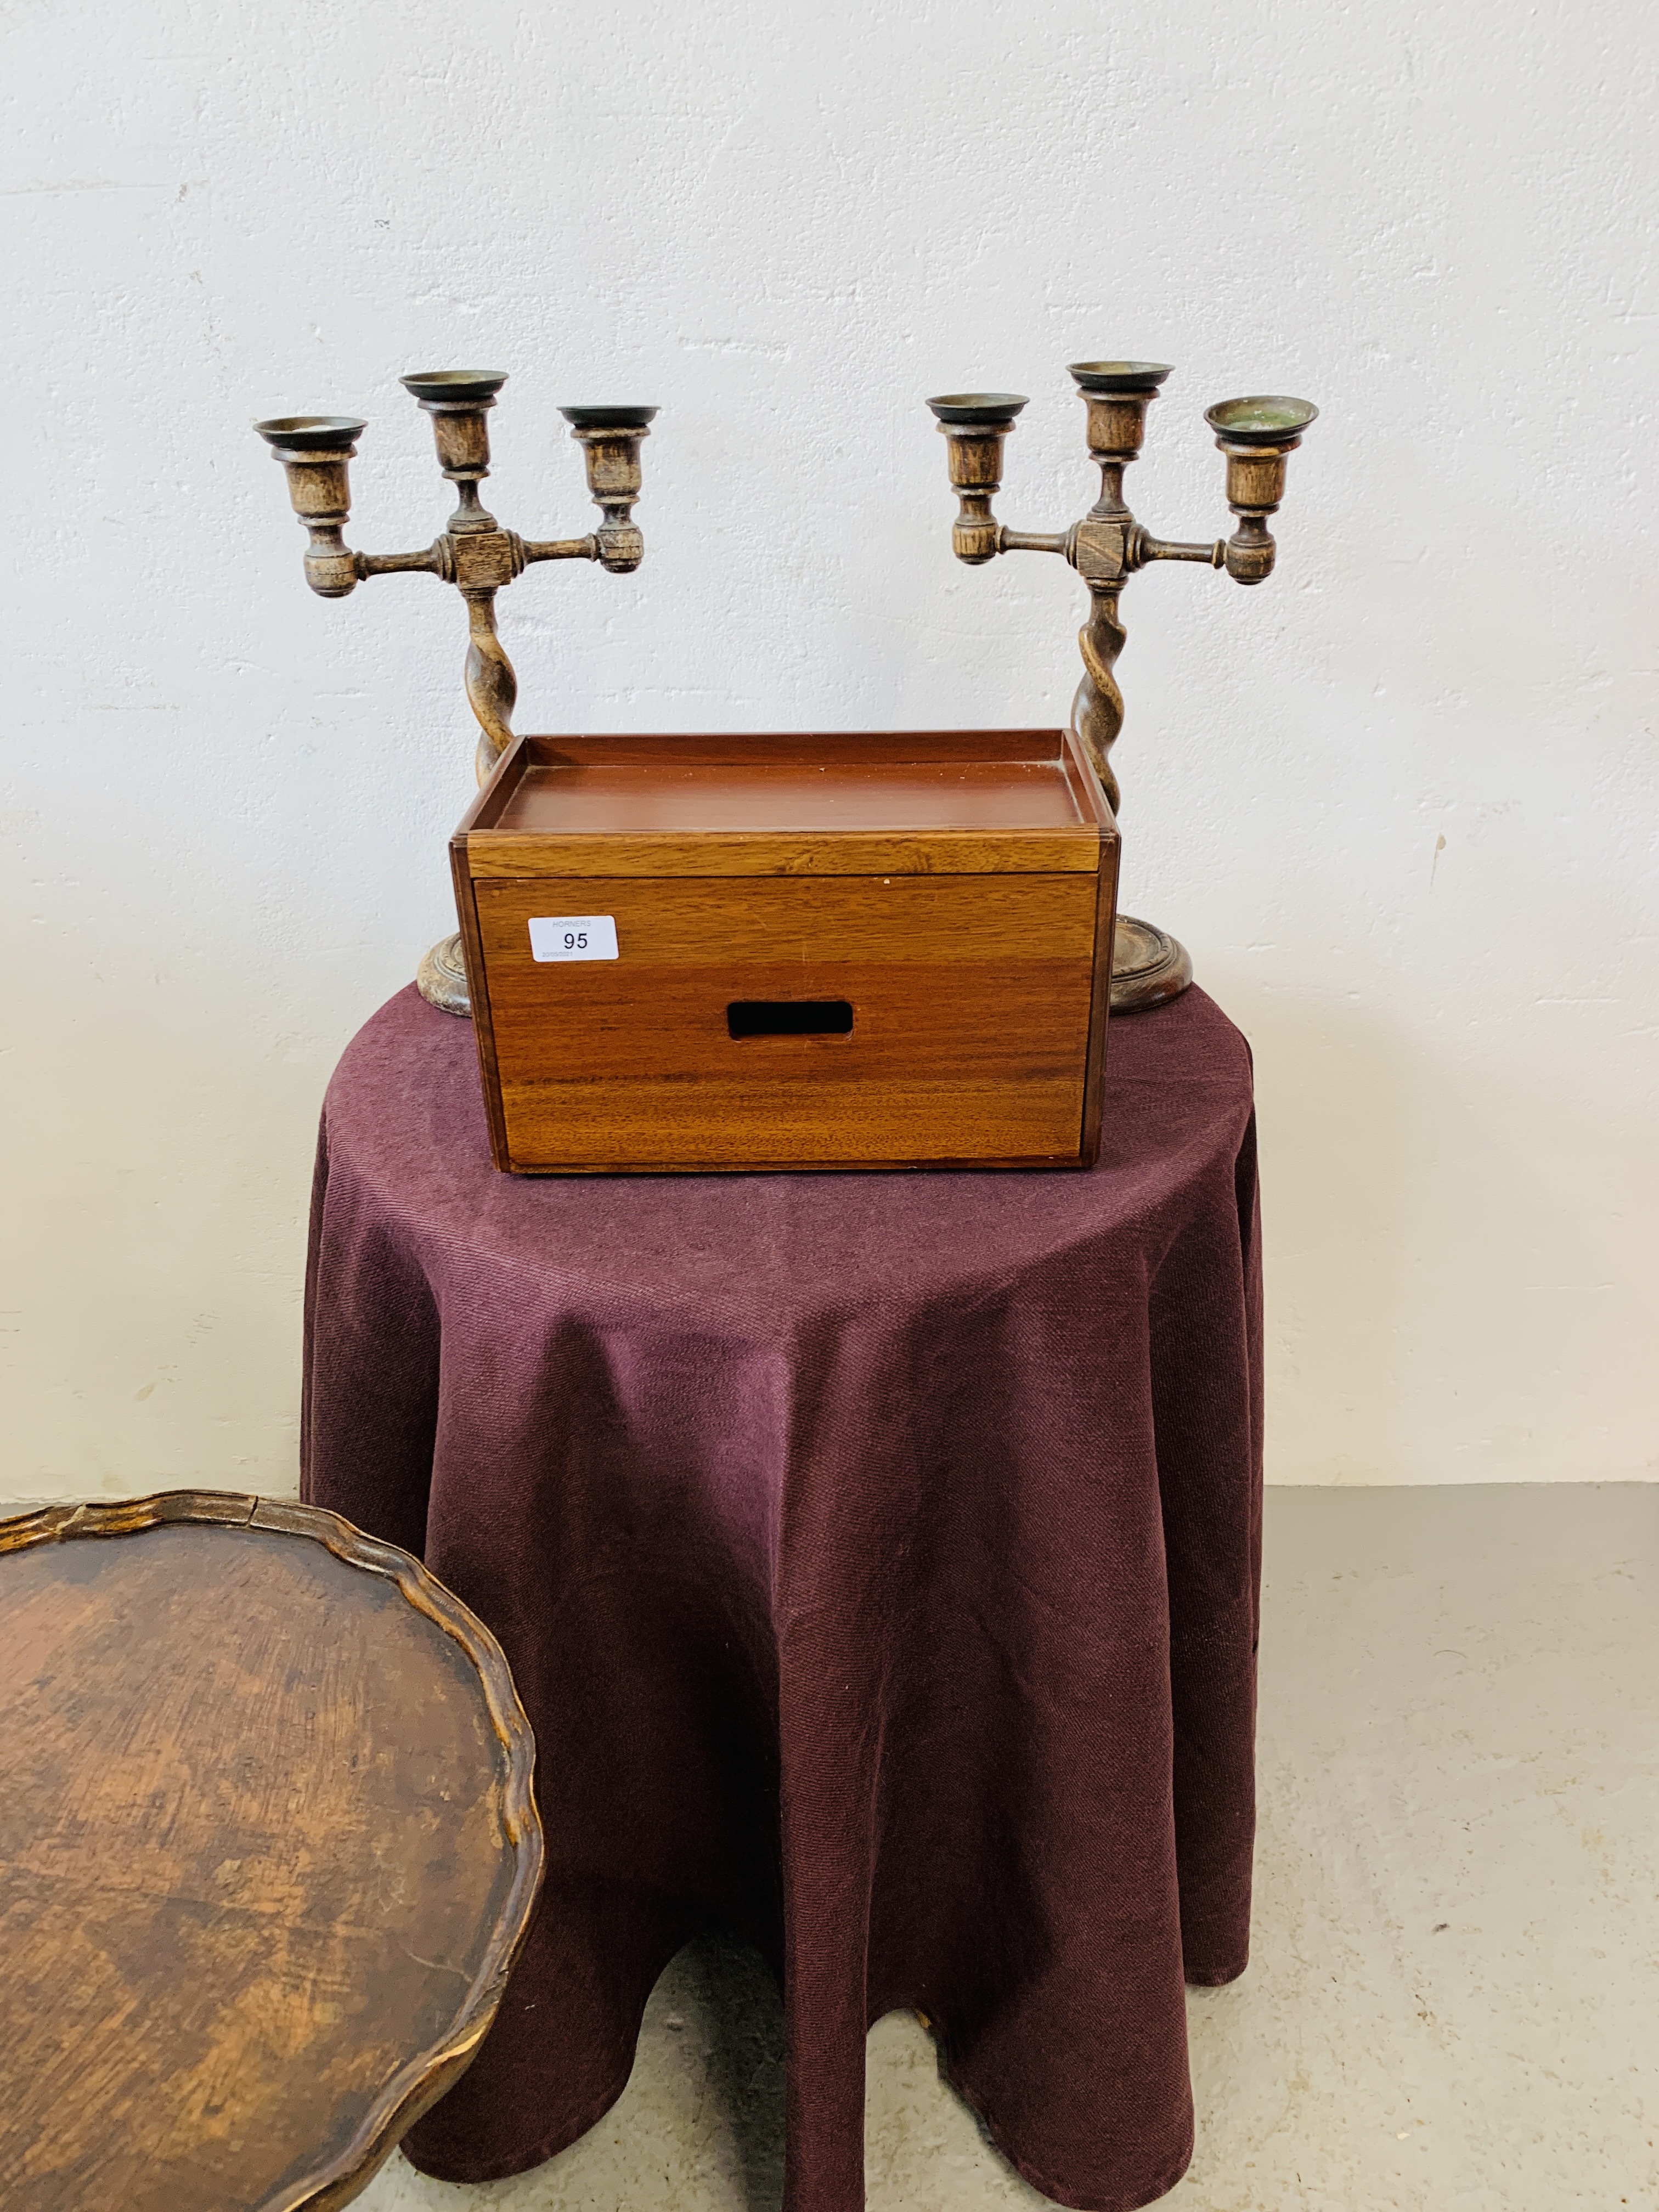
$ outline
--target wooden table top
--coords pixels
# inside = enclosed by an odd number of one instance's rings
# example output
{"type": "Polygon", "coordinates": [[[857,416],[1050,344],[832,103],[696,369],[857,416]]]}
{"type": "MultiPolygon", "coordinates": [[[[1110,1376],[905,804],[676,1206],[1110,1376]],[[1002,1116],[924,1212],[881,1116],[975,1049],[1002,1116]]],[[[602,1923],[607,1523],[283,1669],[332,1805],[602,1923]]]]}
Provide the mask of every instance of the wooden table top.
{"type": "Polygon", "coordinates": [[[532,1909],[543,1863],[529,1729],[495,1638],[411,1557],[323,1510],[247,1496],[184,1491],[112,1505],[55,1508],[0,1523],[0,2203],[10,2212],[272,2212],[342,2205],[358,2194],[403,2132],[465,2069],[491,2021],[532,1909]]]}

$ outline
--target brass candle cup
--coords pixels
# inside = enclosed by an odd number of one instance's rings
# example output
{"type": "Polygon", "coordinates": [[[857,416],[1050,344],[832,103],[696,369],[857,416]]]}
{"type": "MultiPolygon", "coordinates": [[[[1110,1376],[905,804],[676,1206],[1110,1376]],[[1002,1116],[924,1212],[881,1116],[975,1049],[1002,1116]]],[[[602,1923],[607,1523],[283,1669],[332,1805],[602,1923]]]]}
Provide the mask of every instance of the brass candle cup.
{"type": "Polygon", "coordinates": [[[946,395],[929,398],[926,404],[941,424],[965,428],[1001,426],[1006,430],[1030,402],[1025,395],[992,392],[946,395]]]}
{"type": "Polygon", "coordinates": [[[625,574],[639,566],[643,552],[643,537],[631,520],[631,506],[639,496],[641,483],[641,445],[658,410],[655,406],[569,405],[558,410],[571,428],[571,437],[583,447],[589,493],[605,518],[596,533],[600,564],[611,573],[625,574]]]}
{"type": "Polygon", "coordinates": [[[426,408],[433,410],[491,407],[509,374],[506,372],[468,370],[441,370],[405,374],[399,383],[426,408]]]}
{"type": "Polygon", "coordinates": [[[1027,401],[1024,396],[1005,393],[941,395],[927,402],[946,440],[949,480],[958,494],[958,514],[952,529],[952,549],[957,557],[969,565],[981,565],[1000,551],[1000,528],[991,514],[990,501],[1000,486],[1004,442],[1027,401]]]}
{"type": "Polygon", "coordinates": [[[1302,433],[1319,413],[1311,403],[1281,396],[1253,396],[1220,403],[1206,410],[1205,420],[1217,434],[1216,443],[1226,459],[1226,497],[1231,511],[1241,518],[1240,526],[1225,548],[1225,567],[1235,580],[1248,586],[1265,580],[1275,564],[1276,545],[1267,528],[1267,520],[1284,500],[1288,456],[1299,446],[1302,433]]]}
{"type": "Polygon", "coordinates": [[[367,426],[365,418],[335,416],[301,416],[270,419],[252,425],[258,434],[264,439],[281,459],[291,455],[350,455],[356,450],[356,441],[367,426]]]}
{"type": "Polygon", "coordinates": [[[1295,447],[1302,433],[1317,416],[1319,410],[1311,402],[1280,396],[1255,396],[1217,404],[1206,410],[1205,419],[1221,438],[1243,446],[1295,447]]]}
{"type": "MultiPolygon", "coordinates": [[[[345,416],[283,417],[254,424],[287,471],[291,502],[310,536],[304,564],[308,584],[323,597],[342,598],[368,577],[395,574],[428,574],[457,586],[467,607],[469,636],[465,672],[466,696],[481,732],[475,757],[477,780],[484,782],[512,738],[511,718],[517,695],[516,677],[495,629],[495,593],[532,564],[565,559],[592,559],[617,574],[640,566],[644,541],[630,514],[641,488],[640,447],[657,409],[642,405],[562,410],[584,447],[589,491],[604,516],[599,529],[584,536],[547,541],[527,540],[501,526],[479,501],[478,484],[490,472],[487,416],[507,376],[496,371],[441,370],[411,374],[400,380],[431,421],[442,476],[458,487],[459,500],[445,529],[428,548],[407,553],[372,556],[347,549],[342,534],[349,513],[348,465],[364,421],[345,416]]],[[[421,964],[416,981],[429,1003],[465,1016],[471,1009],[458,935],[431,949],[421,964]]]]}
{"type": "Polygon", "coordinates": [[[1068,369],[1087,404],[1087,440],[1092,459],[1131,460],[1138,455],[1144,441],[1147,406],[1158,397],[1160,386],[1172,371],[1168,364],[1114,362],[1071,364],[1068,369]]]}
{"type": "Polygon", "coordinates": [[[494,522],[478,505],[476,486],[489,471],[489,447],[486,416],[507,377],[506,373],[469,371],[426,372],[399,379],[431,420],[439,463],[445,477],[459,486],[462,498],[448,526],[453,530],[466,531],[494,528],[494,522]]]}
{"type": "Polygon", "coordinates": [[[253,424],[284,468],[292,507],[309,533],[304,567],[308,583],[321,597],[339,598],[350,593],[358,580],[352,556],[343,548],[343,528],[349,515],[349,462],[356,451],[356,440],[366,427],[364,419],[339,416],[276,418],[253,424]]]}
{"type": "Polygon", "coordinates": [[[1082,391],[1093,394],[1137,394],[1154,396],[1173,370],[1170,364],[1138,362],[1104,361],[1069,364],[1068,371],[1082,391]]]}
{"type": "MultiPolygon", "coordinates": [[[[955,394],[927,402],[948,440],[949,478],[959,502],[951,536],[956,557],[975,566],[1015,550],[1060,553],[1080,575],[1091,595],[1091,615],[1078,636],[1084,672],[1072,705],[1071,723],[1115,813],[1121,801],[1109,755],[1122,726],[1124,707],[1114,670],[1127,636],[1117,612],[1122,586],[1134,572],[1155,561],[1177,561],[1225,568],[1239,583],[1259,583],[1271,572],[1276,550],[1266,523],[1283,496],[1286,459],[1317,412],[1309,403],[1273,396],[1222,402],[1206,416],[1227,459],[1227,498],[1240,523],[1231,539],[1191,543],[1158,539],[1135,519],[1123,499],[1123,476],[1143,447],[1147,410],[1171,371],[1166,363],[1091,360],[1071,364],[1068,371],[1086,405],[1089,454],[1101,470],[1101,495],[1085,515],[1065,532],[1019,532],[997,521],[991,503],[1000,486],[1004,444],[1025,400],[1008,393],[955,394]]],[[[1156,926],[1120,915],[1114,946],[1112,1006],[1119,1012],[1153,1007],[1177,995],[1191,980],[1191,963],[1180,943],[1156,926]]]]}

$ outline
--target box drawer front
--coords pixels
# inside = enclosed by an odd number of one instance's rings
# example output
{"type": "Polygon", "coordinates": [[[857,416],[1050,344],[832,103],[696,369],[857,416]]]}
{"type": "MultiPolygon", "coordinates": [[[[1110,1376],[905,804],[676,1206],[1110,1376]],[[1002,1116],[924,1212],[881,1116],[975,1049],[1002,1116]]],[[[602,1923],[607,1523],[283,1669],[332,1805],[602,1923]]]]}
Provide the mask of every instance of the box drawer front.
{"type": "Polygon", "coordinates": [[[514,1168],[1024,1159],[1070,1161],[1080,1149],[1099,879],[1075,874],[987,877],[495,879],[474,884],[509,1155],[514,1168]],[[530,922],[564,915],[612,918],[616,958],[536,960],[530,922]],[[732,1009],[801,1005],[850,1008],[850,1025],[815,1034],[744,1034],[770,1018],[732,1009]]]}

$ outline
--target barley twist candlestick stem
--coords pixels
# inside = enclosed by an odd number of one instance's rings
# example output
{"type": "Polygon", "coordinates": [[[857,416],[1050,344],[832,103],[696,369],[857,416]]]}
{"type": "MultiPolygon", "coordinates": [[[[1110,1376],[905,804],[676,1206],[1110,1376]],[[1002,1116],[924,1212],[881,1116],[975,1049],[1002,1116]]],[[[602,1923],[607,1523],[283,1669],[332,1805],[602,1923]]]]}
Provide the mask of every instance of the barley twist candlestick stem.
{"type": "MultiPolygon", "coordinates": [[[[342,599],[370,576],[424,573],[456,586],[466,605],[470,634],[464,674],[466,696],[481,732],[474,760],[477,781],[483,784],[511,740],[518,681],[495,628],[495,594],[531,564],[570,559],[592,559],[613,574],[629,574],[641,565],[644,539],[630,517],[641,485],[640,448],[657,410],[651,406],[567,407],[560,410],[584,449],[589,491],[604,518],[598,530],[583,537],[549,541],[526,540],[500,526],[479,500],[478,485],[490,471],[486,416],[507,376],[498,372],[446,371],[404,377],[403,384],[432,419],[441,473],[458,488],[458,502],[444,532],[423,551],[382,556],[353,552],[343,541],[349,511],[349,465],[365,422],[356,417],[290,417],[255,424],[285,470],[293,507],[309,534],[304,565],[307,582],[320,596],[342,599]]],[[[464,1017],[471,1012],[459,934],[434,946],[420,964],[417,984],[429,1003],[464,1017]]]]}
{"type": "MultiPolygon", "coordinates": [[[[1000,487],[1003,444],[1027,400],[1021,395],[993,392],[948,395],[927,401],[948,443],[949,478],[959,499],[951,544],[958,559],[979,566],[1006,551],[1059,552],[1079,573],[1091,594],[1091,613],[1078,637],[1085,670],[1073,700],[1071,720],[1115,814],[1121,793],[1109,757],[1123,724],[1124,703],[1114,672],[1127,636],[1119,616],[1120,594],[1128,576],[1155,560],[1197,562],[1225,571],[1242,585],[1261,583],[1273,569],[1276,549],[1266,523],[1283,499],[1287,459],[1318,410],[1305,401],[1276,397],[1234,399],[1208,410],[1206,417],[1227,461],[1227,498],[1240,525],[1228,541],[1188,543],[1158,539],[1136,520],[1123,500],[1123,473],[1142,448],[1147,409],[1170,369],[1157,363],[1101,362],[1073,364],[1070,372],[1087,404],[1089,452],[1101,471],[1102,495],[1085,517],[1063,533],[1014,532],[994,519],[991,503],[1000,487]]],[[[1112,1008],[1125,1012],[1158,1006],[1177,995],[1192,981],[1191,962],[1181,944],[1158,926],[1120,915],[1114,951],[1112,1008]]]]}

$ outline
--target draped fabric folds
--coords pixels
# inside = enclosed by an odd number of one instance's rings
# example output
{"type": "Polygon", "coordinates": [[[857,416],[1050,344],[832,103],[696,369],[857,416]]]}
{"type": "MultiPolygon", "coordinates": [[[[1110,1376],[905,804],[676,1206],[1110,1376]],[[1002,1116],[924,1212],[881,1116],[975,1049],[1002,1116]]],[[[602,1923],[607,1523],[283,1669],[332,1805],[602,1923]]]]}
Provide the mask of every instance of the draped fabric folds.
{"type": "Polygon", "coordinates": [[[1261,1275],[1249,1053],[1201,991],[1109,1029],[1103,1160],[1092,1172],[520,1179],[490,1169],[471,1030],[408,990],[376,1014],[349,1047],[328,1090],[319,1151],[307,1307],[303,1495],[419,1553],[501,1638],[535,1729],[549,1871],[536,1924],[477,2063],[406,2140],[416,2164],[449,2180],[498,2178],[538,2164],[593,2124],[625,2085],[646,1995],[679,1944],[711,1922],[757,1941],[782,1975],[787,2024],[788,2212],[854,2212],[861,2203],[865,2033],[885,2010],[915,2006],[933,2023],[951,2077],[1035,2187],[1066,2204],[1111,2212],[1151,2202],[1181,2177],[1193,2145],[1182,1984],[1232,1978],[1247,1960],[1254,1815],[1253,1745],[1261,1517],[1261,1275]]]}

